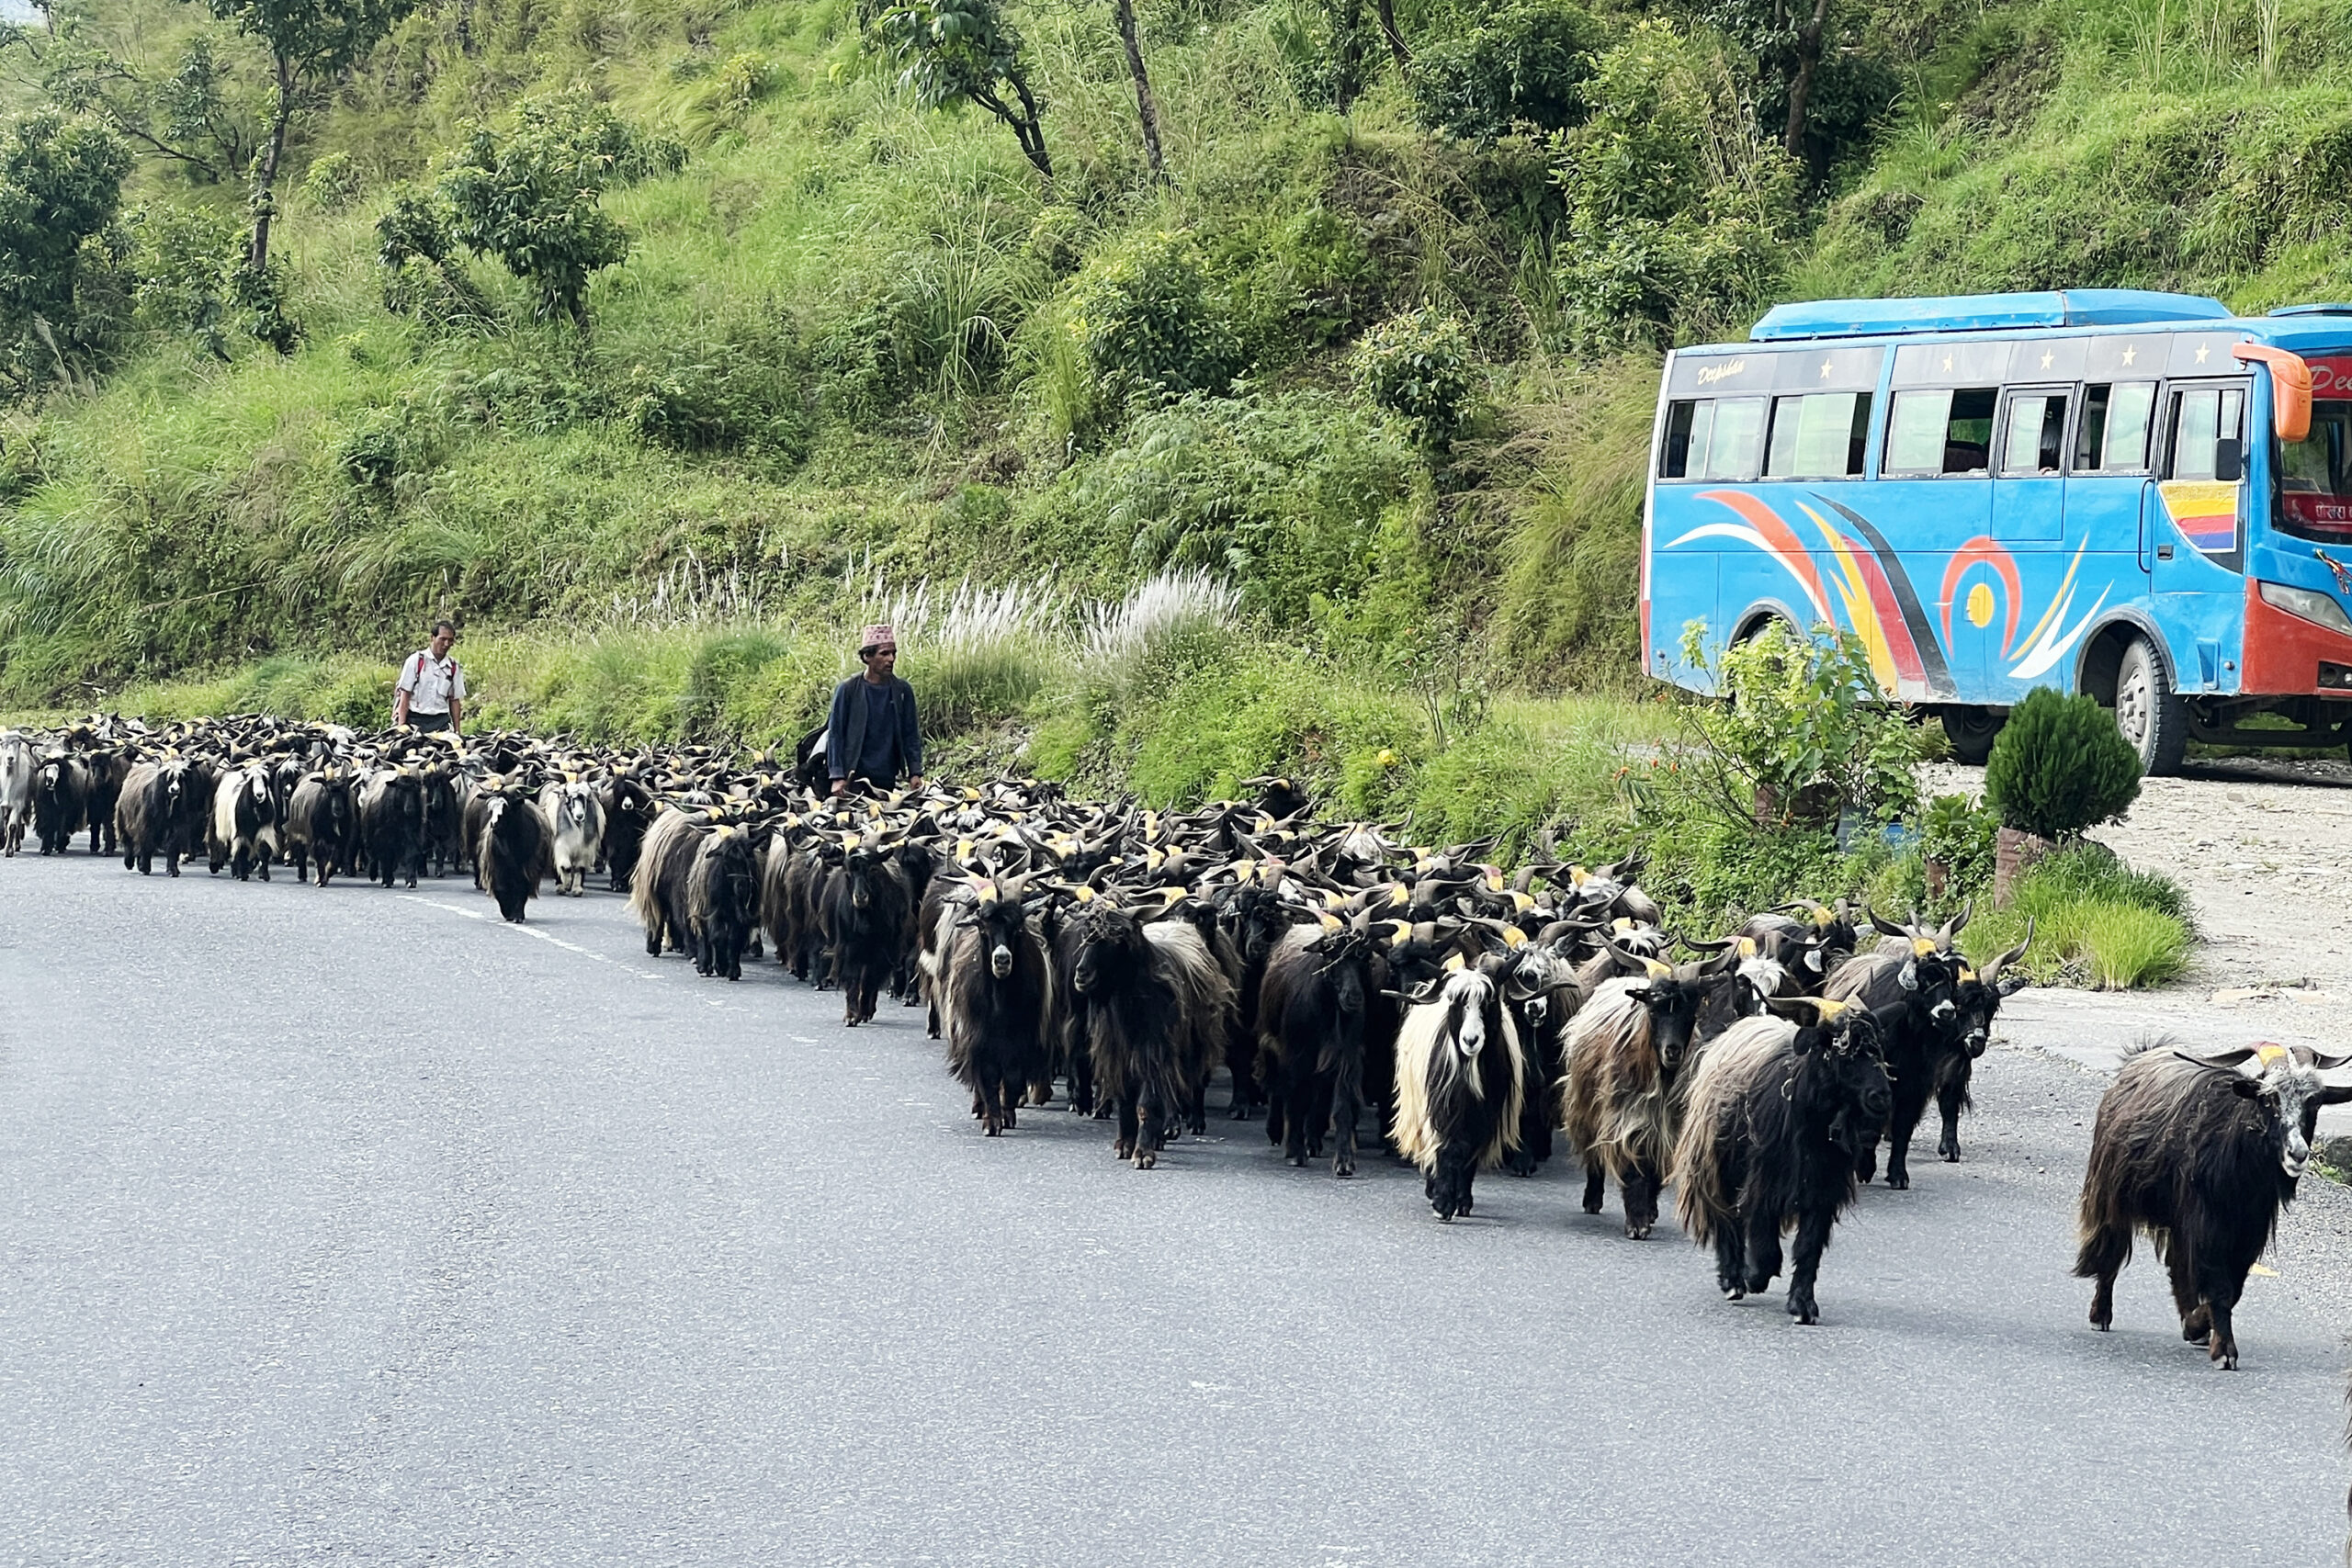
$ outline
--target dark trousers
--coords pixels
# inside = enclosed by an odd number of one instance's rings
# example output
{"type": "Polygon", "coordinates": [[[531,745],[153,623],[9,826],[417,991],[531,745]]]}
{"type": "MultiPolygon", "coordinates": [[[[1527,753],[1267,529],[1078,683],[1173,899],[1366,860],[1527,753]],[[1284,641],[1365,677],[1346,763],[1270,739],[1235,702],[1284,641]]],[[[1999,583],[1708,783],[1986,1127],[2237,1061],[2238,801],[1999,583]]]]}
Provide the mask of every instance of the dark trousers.
{"type": "Polygon", "coordinates": [[[448,713],[424,714],[412,710],[408,716],[408,724],[420,733],[435,733],[450,729],[450,716],[448,713]]]}

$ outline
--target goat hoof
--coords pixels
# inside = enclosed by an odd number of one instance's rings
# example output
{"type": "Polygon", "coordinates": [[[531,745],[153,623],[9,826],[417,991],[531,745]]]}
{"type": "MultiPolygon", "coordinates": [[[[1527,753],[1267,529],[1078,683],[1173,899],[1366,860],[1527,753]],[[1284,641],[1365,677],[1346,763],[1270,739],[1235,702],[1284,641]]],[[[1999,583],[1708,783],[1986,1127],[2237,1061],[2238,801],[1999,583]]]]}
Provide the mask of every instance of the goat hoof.
{"type": "Polygon", "coordinates": [[[1351,1159],[1335,1158],[1333,1168],[1334,1178],[1344,1179],[1353,1178],[1355,1171],[1354,1163],[1351,1159]]]}
{"type": "Polygon", "coordinates": [[[1157,1157],[1156,1151],[1139,1151],[1135,1157],[1135,1168],[1139,1170],[1149,1170],[1155,1168],[1157,1157]]]}
{"type": "Polygon", "coordinates": [[[1651,1234],[1652,1226],[1648,1224],[1629,1224],[1625,1228],[1624,1233],[1628,1239],[1637,1241],[1647,1240],[1651,1234]]]}
{"type": "Polygon", "coordinates": [[[1889,1190],[1907,1190],[1909,1185],[1907,1175],[1890,1172],[1886,1179],[1886,1186],[1889,1190]]]}
{"type": "Polygon", "coordinates": [[[1744,1300],[1747,1292],[1741,1286],[1736,1283],[1723,1284],[1719,1283],[1719,1288],[1727,1302],[1736,1302],[1744,1300]]]}

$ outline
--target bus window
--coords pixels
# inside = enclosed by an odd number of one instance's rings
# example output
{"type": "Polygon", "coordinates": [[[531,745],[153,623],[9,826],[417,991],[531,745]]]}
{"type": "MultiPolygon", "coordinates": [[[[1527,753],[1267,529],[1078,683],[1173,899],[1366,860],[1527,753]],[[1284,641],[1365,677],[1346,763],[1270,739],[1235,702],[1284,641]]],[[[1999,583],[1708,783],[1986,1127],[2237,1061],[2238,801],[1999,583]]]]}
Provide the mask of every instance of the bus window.
{"type": "Polygon", "coordinates": [[[2218,473],[2218,447],[2223,440],[2239,440],[2245,394],[2239,388],[2206,388],[2181,390],[2174,395],[2171,479],[2213,480],[2218,473]]]}
{"type": "Polygon", "coordinates": [[[2280,492],[2273,525],[2284,534],[2340,547],[2352,542],[2352,400],[2315,399],[2308,439],[2301,443],[2277,445],[2280,492]]]}
{"type": "Polygon", "coordinates": [[[1757,477],[1763,441],[1766,400],[1759,397],[1716,400],[1705,450],[1705,460],[1697,477],[1712,480],[1749,480],[1757,477]]]}
{"type": "Polygon", "coordinates": [[[2155,387],[2151,381],[2087,386],[2075,465],[2075,472],[2132,473],[2143,471],[2146,466],[2148,436],[2155,387]]]}
{"type": "Polygon", "coordinates": [[[1881,470],[1889,476],[1981,473],[1986,469],[1992,422],[1997,393],[1996,389],[1905,390],[1895,394],[1890,419],[1887,448],[1881,470]]]}
{"type": "Polygon", "coordinates": [[[1867,393],[1832,391],[1774,399],[1770,445],[1765,473],[1770,478],[1859,476],[1862,471],[1871,399],[1867,393]]]}
{"type": "Polygon", "coordinates": [[[2011,398],[2003,450],[2001,473],[2009,476],[2056,474],[2061,468],[2067,400],[2063,393],[2026,393],[2011,398]]]}
{"type": "Polygon", "coordinates": [[[1703,462],[1709,427],[1712,423],[1713,404],[1712,400],[1676,400],[1669,407],[1660,469],[1660,478],[1678,479],[1688,477],[1694,445],[1703,462]]]}

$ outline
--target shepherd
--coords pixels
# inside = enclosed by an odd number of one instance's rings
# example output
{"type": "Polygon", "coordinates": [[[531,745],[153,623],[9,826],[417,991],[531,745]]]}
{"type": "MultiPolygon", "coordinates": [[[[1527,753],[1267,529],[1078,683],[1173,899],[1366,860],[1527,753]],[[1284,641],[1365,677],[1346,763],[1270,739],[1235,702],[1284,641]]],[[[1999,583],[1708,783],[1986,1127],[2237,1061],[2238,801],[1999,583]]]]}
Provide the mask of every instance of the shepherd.
{"type": "Polygon", "coordinates": [[[903,772],[910,788],[922,787],[922,740],[915,695],[910,683],[894,673],[897,647],[892,626],[876,623],[864,628],[856,652],[865,671],[840,682],[834,693],[823,738],[831,795],[843,796],[854,782],[886,793],[893,788],[903,772]]]}
{"type": "Polygon", "coordinates": [[[429,647],[408,657],[394,688],[394,727],[408,725],[424,733],[458,730],[466,691],[462,670],[451,651],[457,634],[453,622],[445,618],[435,623],[429,647]]]}

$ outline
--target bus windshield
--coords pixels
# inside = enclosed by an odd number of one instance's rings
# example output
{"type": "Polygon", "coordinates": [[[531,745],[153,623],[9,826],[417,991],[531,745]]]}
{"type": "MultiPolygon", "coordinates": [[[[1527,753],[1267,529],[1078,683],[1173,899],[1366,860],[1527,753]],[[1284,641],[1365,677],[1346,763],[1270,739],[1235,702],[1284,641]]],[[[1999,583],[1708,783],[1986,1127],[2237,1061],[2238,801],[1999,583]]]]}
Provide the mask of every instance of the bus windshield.
{"type": "Polygon", "coordinates": [[[2314,399],[2309,437],[2302,443],[2280,443],[2278,448],[2279,495],[2273,526],[2292,536],[2331,543],[2352,543],[2352,400],[2314,399]]]}

